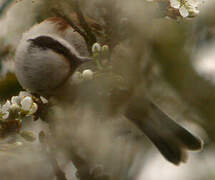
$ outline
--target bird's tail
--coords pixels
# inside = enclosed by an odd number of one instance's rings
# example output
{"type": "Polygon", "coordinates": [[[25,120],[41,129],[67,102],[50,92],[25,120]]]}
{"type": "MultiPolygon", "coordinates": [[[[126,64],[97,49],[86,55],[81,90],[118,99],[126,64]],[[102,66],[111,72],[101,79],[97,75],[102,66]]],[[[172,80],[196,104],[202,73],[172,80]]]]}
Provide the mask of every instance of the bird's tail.
{"type": "Polygon", "coordinates": [[[165,158],[169,161],[177,165],[181,162],[185,162],[187,158],[186,150],[200,150],[203,144],[201,140],[193,135],[188,131],[174,121],[167,115],[163,112],[154,104],[147,99],[139,98],[135,98],[129,104],[125,114],[126,114],[127,118],[131,119],[148,137],[155,145],[165,158]]]}

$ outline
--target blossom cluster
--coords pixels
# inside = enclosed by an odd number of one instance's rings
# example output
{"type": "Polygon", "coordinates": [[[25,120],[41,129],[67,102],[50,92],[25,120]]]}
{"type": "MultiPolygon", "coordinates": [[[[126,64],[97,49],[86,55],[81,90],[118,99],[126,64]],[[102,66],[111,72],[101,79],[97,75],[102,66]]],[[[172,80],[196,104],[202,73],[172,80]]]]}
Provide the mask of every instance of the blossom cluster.
{"type": "MultiPolygon", "coordinates": [[[[109,51],[109,47],[106,45],[101,46],[100,44],[96,42],[97,43],[94,43],[92,47],[93,59],[95,60],[98,69],[102,69],[104,68],[102,63],[102,59],[104,59],[108,57],[109,51]]],[[[85,80],[92,80],[94,77],[95,73],[90,69],[86,69],[81,72],[78,71],[73,74],[72,77],[72,82],[77,83],[79,83],[85,80]]]]}
{"type": "Polygon", "coordinates": [[[110,48],[106,45],[101,46],[100,44],[96,42],[96,43],[93,44],[92,48],[92,52],[95,53],[100,53],[100,52],[104,54],[107,53],[108,53],[109,49],[110,48]]]}
{"type": "Polygon", "coordinates": [[[17,132],[15,133],[17,133],[26,140],[31,142],[36,140],[35,134],[30,131],[22,130],[22,124],[24,119],[32,118],[34,119],[38,117],[37,111],[39,113],[38,109],[40,108],[40,111],[43,104],[45,105],[49,102],[46,98],[42,97],[38,98],[26,91],[21,91],[18,96],[14,96],[9,100],[7,100],[4,104],[0,105],[0,137],[4,137],[11,133],[17,132]]]}
{"type": "MultiPolygon", "coordinates": [[[[11,118],[11,115],[14,120],[19,119],[26,116],[30,116],[36,113],[38,109],[38,105],[35,101],[35,98],[29,93],[25,91],[21,91],[18,96],[14,96],[10,99],[12,100],[8,100],[2,105],[0,105],[0,121],[3,122],[4,122],[11,118]]],[[[44,98],[40,100],[43,101],[44,98]]]]}
{"type": "Polygon", "coordinates": [[[205,1],[203,0],[170,0],[170,4],[171,8],[173,8],[177,10],[178,10],[179,13],[181,17],[185,18],[188,17],[193,17],[199,14],[199,9],[200,5],[205,1]]]}

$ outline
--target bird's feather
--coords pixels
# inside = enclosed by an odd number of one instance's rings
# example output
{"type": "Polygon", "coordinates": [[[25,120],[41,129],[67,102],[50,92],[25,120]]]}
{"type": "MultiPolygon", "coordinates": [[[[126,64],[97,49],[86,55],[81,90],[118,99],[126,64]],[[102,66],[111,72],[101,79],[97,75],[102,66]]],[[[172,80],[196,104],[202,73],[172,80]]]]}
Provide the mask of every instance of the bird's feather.
{"type": "Polygon", "coordinates": [[[202,141],[198,138],[193,135],[187,130],[178,124],[162,111],[153,103],[149,99],[138,97],[134,97],[129,103],[125,113],[126,117],[132,120],[146,135],[151,140],[166,159],[175,164],[186,161],[186,150],[198,150],[202,148],[202,141]]]}

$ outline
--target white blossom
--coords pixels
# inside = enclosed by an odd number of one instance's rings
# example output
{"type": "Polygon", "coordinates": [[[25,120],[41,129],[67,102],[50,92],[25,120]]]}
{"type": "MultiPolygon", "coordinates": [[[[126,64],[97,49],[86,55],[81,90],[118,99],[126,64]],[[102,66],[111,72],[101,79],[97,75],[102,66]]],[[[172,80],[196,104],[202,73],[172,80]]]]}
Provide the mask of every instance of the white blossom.
{"type": "Polygon", "coordinates": [[[202,3],[203,5],[204,0],[169,0],[170,4],[171,7],[175,9],[178,9],[180,14],[183,18],[195,16],[199,13],[199,7],[200,7],[202,3]]]}
{"type": "Polygon", "coordinates": [[[2,118],[2,119],[6,120],[9,116],[9,112],[7,111],[3,113],[2,118]]]}
{"type": "Polygon", "coordinates": [[[21,98],[18,96],[13,96],[11,99],[11,103],[13,104],[20,105],[21,101],[21,98]]]}
{"type": "Polygon", "coordinates": [[[178,1],[180,0],[170,0],[170,6],[176,9],[179,9],[181,5],[182,4],[178,1]]]}
{"type": "Polygon", "coordinates": [[[14,104],[11,105],[10,110],[13,111],[21,109],[20,108],[20,106],[19,105],[14,103],[14,104]]]}
{"type": "Polygon", "coordinates": [[[3,105],[1,109],[3,113],[9,111],[9,110],[11,106],[11,104],[9,100],[8,99],[4,105],[3,105]]]}
{"type": "Polygon", "coordinates": [[[30,96],[31,97],[32,96],[29,92],[25,91],[20,91],[19,96],[22,100],[24,97],[30,96]]]}
{"type": "Polygon", "coordinates": [[[48,102],[48,101],[45,97],[41,96],[40,95],[40,100],[41,100],[43,104],[47,104],[48,102]]]}
{"type": "Polygon", "coordinates": [[[190,15],[195,16],[199,14],[199,10],[196,8],[191,9],[189,11],[190,15]]]}
{"type": "MultiPolygon", "coordinates": [[[[24,97],[21,101],[21,108],[25,111],[27,111],[27,115],[33,115],[38,109],[38,105],[34,102],[33,101],[32,97],[28,95],[29,96],[24,96],[26,95],[27,95],[27,94],[23,92],[20,96],[24,97]]],[[[49,102],[48,101],[48,100],[41,96],[40,98],[41,100],[44,104],[49,102]]]]}
{"type": "Polygon", "coordinates": [[[28,96],[24,98],[24,100],[23,98],[21,102],[21,106],[23,110],[28,111],[30,110],[33,103],[33,101],[31,97],[28,96]]]}
{"type": "Polygon", "coordinates": [[[181,16],[185,18],[185,17],[189,16],[189,12],[188,11],[185,7],[186,6],[182,6],[181,8],[180,6],[179,12],[181,16]]]}
{"type": "Polygon", "coordinates": [[[197,7],[203,3],[201,0],[188,0],[187,3],[187,5],[189,5],[193,7],[197,7]]]}
{"type": "MultiPolygon", "coordinates": [[[[0,120],[2,121],[6,121],[9,117],[11,112],[12,114],[13,112],[13,116],[15,116],[15,119],[20,120],[19,118],[23,118],[23,115],[28,116],[33,115],[38,109],[38,105],[33,101],[33,97],[30,93],[23,91],[19,93],[19,96],[14,96],[11,98],[11,102],[10,100],[7,100],[5,104],[1,105],[0,106],[0,120]]],[[[49,101],[44,98],[41,98],[43,103],[47,103],[49,101]]]]}
{"type": "Polygon", "coordinates": [[[84,80],[89,80],[93,79],[93,74],[94,74],[92,70],[88,69],[87,69],[82,72],[82,76],[84,80]]]}
{"type": "Polygon", "coordinates": [[[33,103],[30,109],[28,114],[31,115],[35,113],[38,109],[38,105],[35,103],[33,103]]]}

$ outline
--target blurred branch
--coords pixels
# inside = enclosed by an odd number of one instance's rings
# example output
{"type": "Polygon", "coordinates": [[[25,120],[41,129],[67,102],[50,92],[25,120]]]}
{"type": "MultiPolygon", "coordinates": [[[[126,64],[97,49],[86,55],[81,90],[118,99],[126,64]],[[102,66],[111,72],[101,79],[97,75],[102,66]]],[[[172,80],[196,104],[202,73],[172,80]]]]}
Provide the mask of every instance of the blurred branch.
{"type": "Polygon", "coordinates": [[[52,9],[53,13],[58,16],[62,18],[67,21],[68,24],[84,38],[88,46],[89,53],[90,51],[91,53],[91,48],[93,44],[97,41],[96,38],[96,37],[93,33],[90,27],[87,23],[82,12],[80,8],[79,2],[78,0],[74,2],[74,9],[77,15],[79,21],[82,28],[81,30],[74,22],[73,24],[72,20],[69,17],[62,12],[58,10],[55,8],[52,9]]]}
{"type": "Polygon", "coordinates": [[[123,22],[125,24],[126,18],[124,18],[124,22],[123,21],[123,18],[121,18],[121,13],[120,8],[117,7],[117,2],[113,0],[108,0],[110,1],[99,1],[96,3],[96,7],[100,12],[101,16],[103,19],[105,23],[105,27],[104,29],[105,33],[105,37],[103,40],[105,45],[106,43],[112,50],[123,38],[122,37],[127,30],[128,30],[129,26],[126,26],[126,28],[122,28],[123,22]]]}
{"type": "Polygon", "coordinates": [[[87,37],[85,33],[76,25],[72,22],[70,18],[58,10],[56,9],[52,9],[53,13],[67,21],[68,24],[76,31],[87,41],[87,37]]]}
{"type": "Polygon", "coordinates": [[[93,34],[91,29],[88,25],[88,24],[85,19],[83,14],[80,8],[80,0],[75,0],[75,10],[77,14],[79,20],[82,27],[85,31],[87,35],[87,37],[88,41],[87,39],[88,44],[90,47],[97,41],[95,35],[93,34]]]}

